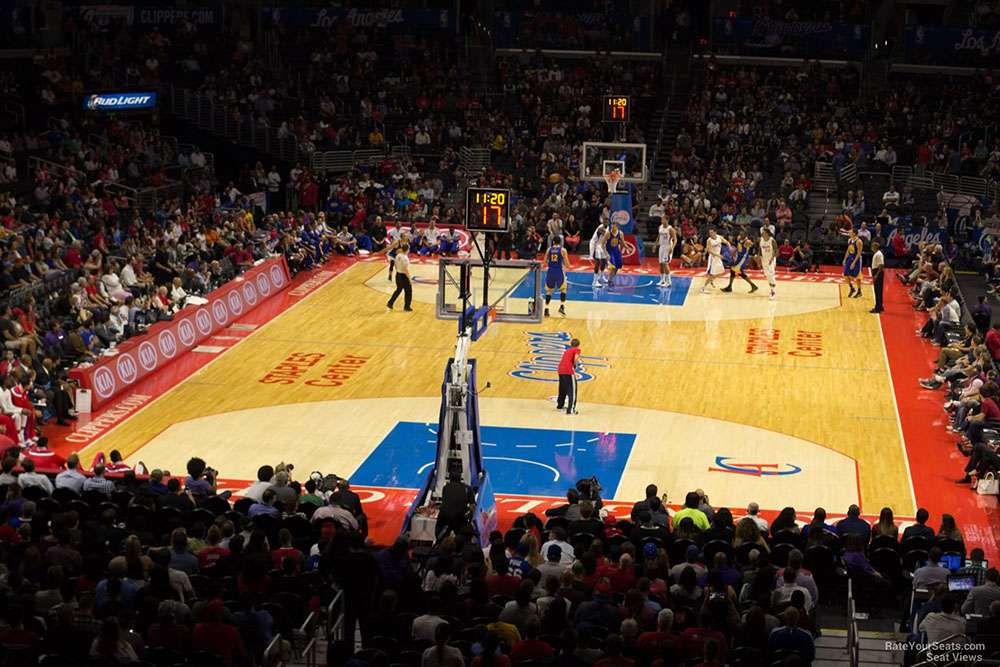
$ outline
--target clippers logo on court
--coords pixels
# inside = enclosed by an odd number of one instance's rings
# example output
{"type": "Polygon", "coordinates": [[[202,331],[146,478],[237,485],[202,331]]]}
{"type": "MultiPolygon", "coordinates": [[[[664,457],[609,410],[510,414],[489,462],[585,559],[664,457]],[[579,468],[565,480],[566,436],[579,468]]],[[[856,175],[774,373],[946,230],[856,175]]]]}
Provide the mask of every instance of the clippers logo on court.
{"type": "Polygon", "coordinates": [[[708,471],[753,476],[757,477],[794,475],[802,471],[801,467],[788,463],[781,464],[775,463],[727,463],[733,457],[717,456],[715,460],[715,467],[709,466],[708,471]]]}
{"type": "Polygon", "coordinates": [[[135,361],[130,354],[124,354],[117,360],[116,367],[118,378],[125,384],[130,384],[136,380],[138,371],[135,361]]]}
{"type": "MultiPolygon", "coordinates": [[[[564,351],[570,347],[569,343],[573,336],[568,332],[526,332],[531,355],[529,360],[520,362],[508,375],[521,379],[548,382],[558,382],[558,367],[564,351]]],[[[577,382],[587,382],[595,377],[585,368],[609,368],[605,357],[580,355],[580,363],[585,369],[577,372],[577,382]]]]}
{"type": "Polygon", "coordinates": [[[226,323],[228,315],[224,301],[220,299],[212,302],[212,310],[213,316],[217,324],[222,325],[226,323]]]}
{"type": "Polygon", "coordinates": [[[147,371],[151,371],[155,369],[158,360],[156,351],[152,344],[147,341],[143,341],[139,346],[137,353],[140,365],[147,371]]]}
{"type": "Polygon", "coordinates": [[[230,311],[236,315],[242,314],[243,306],[239,292],[234,290],[229,293],[228,298],[229,307],[230,311]]]}
{"type": "Polygon", "coordinates": [[[194,325],[192,325],[189,319],[183,319],[178,325],[177,331],[179,339],[184,347],[189,347],[194,344],[196,336],[194,325]]]}
{"type": "Polygon", "coordinates": [[[103,398],[110,396],[114,393],[116,386],[115,378],[111,371],[106,367],[101,367],[93,374],[93,385],[94,389],[99,396],[103,398]]]}
{"type": "Polygon", "coordinates": [[[207,336],[212,332],[212,324],[211,317],[207,309],[201,309],[196,313],[195,318],[196,325],[200,333],[207,336]]]}
{"type": "Polygon", "coordinates": [[[164,357],[171,358],[176,354],[177,349],[176,340],[172,331],[166,330],[161,332],[158,338],[158,344],[160,352],[164,357]]]}

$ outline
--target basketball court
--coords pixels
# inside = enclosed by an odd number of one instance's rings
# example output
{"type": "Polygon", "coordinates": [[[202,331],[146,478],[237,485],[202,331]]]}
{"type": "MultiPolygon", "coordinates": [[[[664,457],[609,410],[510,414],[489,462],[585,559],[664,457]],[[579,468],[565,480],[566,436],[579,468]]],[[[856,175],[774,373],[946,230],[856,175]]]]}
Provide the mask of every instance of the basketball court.
{"type": "MultiPolygon", "coordinates": [[[[778,300],[769,302],[765,289],[750,296],[740,284],[732,294],[700,293],[704,278],[692,270],[675,275],[671,290],[655,287],[654,267],[633,269],[613,290],[591,288],[587,262],[573,260],[566,317],[553,316],[534,326],[495,322],[470,351],[477,362],[483,453],[502,512],[545,509],[579,478],[597,475],[608,499],[631,504],[652,481],[677,504],[690,489],[704,488],[714,505],[742,508],[750,499],[773,511],[793,502],[804,516],[818,505],[840,514],[855,502],[869,515],[888,505],[902,518],[913,516],[916,501],[879,317],[869,315],[870,299],[846,299],[847,288],[836,275],[779,275],[778,300]],[[555,410],[556,362],[572,336],[582,340],[584,371],[579,378],[579,416],[555,410]]],[[[374,537],[390,540],[435,454],[442,368],[454,350],[456,322],[436,319],[437,261],[414,264],[414,313],[385,310],[391,286],[383,259],[352,263],[265,324],[258,326],[189,377],[159,394],[81,451],[85,462],[99,451],[119,449],[129,462],[179,471],[194,452],[206,459],[236,492],[254,479],[261,463],[293,462],[300,479],[313,469],[340,474],[367,490],[374,537]]]]}

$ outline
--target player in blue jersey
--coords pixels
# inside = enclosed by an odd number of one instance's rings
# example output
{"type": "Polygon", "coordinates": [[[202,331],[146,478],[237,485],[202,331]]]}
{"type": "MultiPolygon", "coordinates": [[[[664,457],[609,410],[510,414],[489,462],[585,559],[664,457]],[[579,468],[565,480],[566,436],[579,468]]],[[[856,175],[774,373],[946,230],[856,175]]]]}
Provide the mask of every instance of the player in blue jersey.
{"type": "Polygon", "coordinates": [[[861,295],[861,286],[860,274],[862,263],[862,258],[863,242],[857,235],[855,230],[851,229],[846,250],[843,260],[843,274],[847,279],[850,289],[848,298],[859,298],[861,295]]]}
{"type": "Polygon", "coordinates": [[[569,266],[568,254],[562,243],[562,236],[553,236],[552,244],[546,252],[546,290],[544,315],[549,317],[549,306],[553,292],[557,287],[560,291],[560,302],[559,313],[565,316],[565,305],[567,294],[566,270],[569,266]]]}
{"type": "Polygon", "coordinates": [[[729,266],[730,274],[729,284],[720,290],[723,292],[732,292],[732,286],[737,275],[750,285],[750,293],[755,292],[758,288],[754,282],[750,280],[746,273],[751,250],[753,246],[752,240],[742,232],[738,236],[734,249],[735,254],[729,266]]]}
{"type": "Polygon", "coordinates": [[[609,229],[605,234],[602,244],[605,248],[608,256],[608,285],[613,287],[616,275],[623,265],[622,250],[624,243],[624,237],[617,223],[612,221],[609,229]]]}

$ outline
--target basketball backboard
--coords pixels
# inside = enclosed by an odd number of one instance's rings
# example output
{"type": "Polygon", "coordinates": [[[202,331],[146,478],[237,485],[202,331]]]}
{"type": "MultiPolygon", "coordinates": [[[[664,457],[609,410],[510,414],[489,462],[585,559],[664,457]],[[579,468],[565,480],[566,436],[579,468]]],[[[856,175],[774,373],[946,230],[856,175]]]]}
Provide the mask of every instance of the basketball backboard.
{"type": "Polygon", "coordinates": [[[542,263],[536,260],[499,260],[490,262],[488,276],[485,276],[484,262],[480,259],[470,258],[441,258],[439,262],[438,288],[436,302],[436,315],[438,319],[460,320],[463,313],[463,282],[469,297],[469,306],[477,310],[486,309],[483,315],[496,322],[540,323],[543,318],[542,285],[542,263]]]}
{"type": "Polygon", "coordinates": [[[587,181],[603,181],[606,174],[613,169],[620,169],[622,174],[621,183],[645,183],[648,179],[648,175],[646,159],[646,144],[622,143],[584,142],[583,147],[580,178],[587,181]]]}

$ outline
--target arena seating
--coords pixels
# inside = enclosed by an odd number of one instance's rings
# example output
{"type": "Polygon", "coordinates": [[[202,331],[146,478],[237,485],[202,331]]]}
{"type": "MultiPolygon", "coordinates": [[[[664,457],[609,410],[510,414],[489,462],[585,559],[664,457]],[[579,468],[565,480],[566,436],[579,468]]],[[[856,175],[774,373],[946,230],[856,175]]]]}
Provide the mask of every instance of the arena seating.
{"type": "MultiPolygon", "coordinates": [[[[366,516],[348,482],[262,466],[257,483],[236,497],[217,492],[214,473],[194,457],[185,477],[158,470],[132,470],[113,455],[98,469],[66,474],[37,435],[30,448],[7,450],[0,475],[6,494],[0,509],[0,659],[5,664],[279,665],[287,661],[331,665],[737,665],[808,664],[817,655],[822,614],[847,608],[901,621],[914,640],[926,639],[924,619],[953,601],[945,590],[917,586],[926,562],[942,556],[973,557],[977,551],[947,515],[897,527],[890,510],[871,526],[846,507],[847,519],[802,521],[791,506],[773,520],[713,506],[693,491],[682,508],[663,509],[655,488],[630,511],[597,519],[598,498],[581,501],[574,487],[564,508],[521,516],[484,551],[464,532],[426,552],[366,542],[366,516]]],[[[66,370],[171,314],[263,257],[282,253],[295,272],[315,268],[335,254],[382,248],[386,224],[430,219],[459,223],[462,188],[472,181],[513,187],[519,194],[510,246],[520,256],[535,255],[529,228],[543,232],[554,212],[587,239],[603,213],[603,189],[577,180],[578,143],[606,137],[594,101],[614,83],[653,104],[666,104],[661,66],[505,54],[483,69],[471,67],[455,34],[400,36],[364,26],[338,33],[288,29],[270,46],[198,31],[136,36],[80,21],[75,43],[87,57],[45,55],[31,72],[0,75],[0,91],[9,96],[33,96],[26,125],[0,135],[0,303],[13,357],[0,362],[0,378],[23,379],[28,401],[39,407],[39,425],[74,418],[66,370]],[[101,122],[80,112],[81,91],[124,83],[148,85],[208,108],[213,121],[196,129],[255,146],[255,160],[236,166],[166,133],[161,117],[101,122]],[[312,157],[329,151],[369,151],[341,172],[312,157]],[[464,158],[475,148],[490,154],[486,170],[465,169],[464,158]],[[257,210],[249,194],[264,191],[269,210],[257,210]]],[[[988,73],[957,80],[894,74],[889,97],[869,95],[852,67],[728,65],[707,57],[691,66],[691,96],[670,102],[683,111],[666,179],[646,187],[660,190],[663,210],[683,230],[685,263],[697,265],[700,240],[713,225],[729,236],[771,220],[798,248],[793,264],[804,271],[818,263],[808,244],[836,261],[846,229],[860,227],[892,249],[918,309],[931,313],[924,333],[943,349],[928,390],[943,388],[971,484],[1000,469],[1000,411],[991,417],[1000,337],[980,306],[961,302],[951,265],[965,261],[1000,283],[1000,246],[983,251],[969,233],[997,221],[986,186],[1000,178],[1000,153],[985,133],[996,105],[996,84],[988,73]],[[966,224],[948,216],[940,187],[961,190],[964,178],[984,181],[966,224]],[[943,245],[892,246],[885,229],[917,224],[953,232],[943,245]],[[881,213],[886,192],[899,187],[900,203],[881,213]],[[954,95],[927,94],[947,85],[954,95]]],[[[541,13],[515,37],[519,48],[605,48],[619,44],[615,28],[541,13]]],[[[862,20],[868,4],[803,2],[738,2],[738,15],[788,20],[862,20]]],[[[972,633],[995,658],[1000,649],[1000,604],[987,606],[972,633]]],[[[630,130],[633,141],[653,141],[645,114],[630,130]]],[[[995,25],[997,15],[975,3],[979,26],[995,25]]],[[[600,10],[615,3],[572,3],[559,10],[600,10]]],[[[996,570],[971,571],[980,585],[996,584],[996,570]]],[[[519,2],[512,9],[530,13],[537,3],[519,2]]]]}

